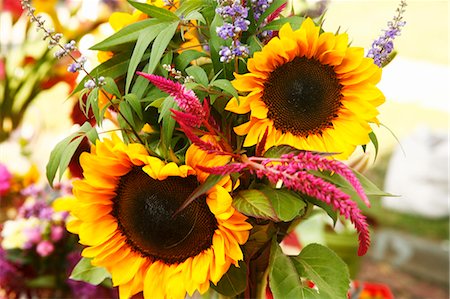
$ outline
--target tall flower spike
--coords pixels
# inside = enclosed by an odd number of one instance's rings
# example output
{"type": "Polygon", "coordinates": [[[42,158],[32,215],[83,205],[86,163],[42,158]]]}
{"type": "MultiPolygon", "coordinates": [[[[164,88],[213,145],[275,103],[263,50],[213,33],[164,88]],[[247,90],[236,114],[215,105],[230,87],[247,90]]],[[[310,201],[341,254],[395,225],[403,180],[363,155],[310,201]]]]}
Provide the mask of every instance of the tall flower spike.
{"type": "Polygon", "coordinates": [[[195,117],[196,120],[194,122],[198,128],[201,124],[205,115],[203,108],[199,100],[196,96],[192,90],[188,90],[181,84],[177,82],[172,81],[163,77],[151,74],[147,74],[142,72],[137,72],[137,74],[147,79],[158,88],[172,96],[178,105],[181,109],[195,117]]]}
{"type": "Polygon", "coordinates": [[[251,171],[255,173],[259,177],[266,177],[271,183],[275,184],[281,180],[286,188],[294,190],[315,198],[328,204],[336,211],[352,222],[359,234],[359,244],[358,255],[364,255],[367,251],[370,245],[370,236],[367,223],[365,217],[361,212],[356,203],[351,200],[349,195],[346,194],[334,185],[304,171],[298,171],[291,173],[287,170],[279,169],[278,165],[269,163],[261,164],[249,162],[248,165],[251,171]]]}
{"type": "Polygon", "coordinates": [[[314,154],[308,151],[304,151],[296,155],[292,154],[282,155],[280,160],[282,161],[282,165],[295,171],[304,169],[309,170],[327,170],[335,173],[341,176],[349,182],[355,190],[365,204],[370,208],[370,203],[361,184],[356,177],[352,171],[346,165],[339,161],[335,160],[331,160],[323,157],[318,154],[314,154]]]}
{"type": "Polygon", "coordinates": [[[350,196],[334,185],[326,181],[307,172],[306,169],[316,169],[322,166],[326,169],[330,170],[334,169],[340,173],[343,177],[348,178],[351,184],[358,186],[359,184],[355,184],[356,179],[343,170],[347,167],[338,163],[329,163],[321,160],[327,160],[318,154],[309,153],[297,156],[287,155],[283,156],[279,159],[276,158],[272,159],[257,157],[242,157],[242,162],[218,167],[201,167],[201,170],[207,172],[214,174],[229,174],[233,172],[239,172],[247,168],[250,172],[254,173],[260,178],[266,177],[271,183],[276,184],[281,180],[286,188],[294,190],[315,198],[331,206],[336,211],[352,222],[358,232],[359,244],[358,255],[364,255],[367,251],[370,245],[370,236],[365,216],[363,215],[355,202],[351,200],[350,196]],[[319,159],[314,157],[319,155],[319,159]]]}
{"type": "Polygon", "coordinates": [[[397,15],[393,19],[393,20],[388,22],[388,29],[384,30],[384,34],[374,41],[371,48],[368,53],[367,56],[374,59],[374,63],[380,67],[382,67],[389,62],[389,55],[394,49],[393,41],[395,37],[400,35],[401,29],[406,23],[403,19],[403,14],[407,5],[406,1],[402,0],[399,6],[396,11],[397,15]]]}

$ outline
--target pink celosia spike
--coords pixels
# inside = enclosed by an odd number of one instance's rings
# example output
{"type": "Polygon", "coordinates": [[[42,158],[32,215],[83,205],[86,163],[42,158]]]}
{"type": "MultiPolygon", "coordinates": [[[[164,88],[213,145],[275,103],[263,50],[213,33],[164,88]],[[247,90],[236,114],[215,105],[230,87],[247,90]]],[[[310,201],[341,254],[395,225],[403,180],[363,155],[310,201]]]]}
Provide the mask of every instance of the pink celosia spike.
{"type": "Polygon", "coordinates": [[[158,88],[172,96],[177,103],[180,108],[186,112],[196,116],[202,119],[205,114],[202,106],[199,100],[195,94],[192,90],[187,90],[182,84],[170,80],[161,76],[139,72],[136,73],[141,76],[142,76],[148,80],[158,88]]]}
{"type": "Polygon", "coordinates": [[[206,141],[204,141],[193,132],[191,127],[185,124],[183,121],[179,120],[178,122],[180,125],[181,130],[182,130],[191,142],[200,148],[200,149],[209,153],[219,153],[223,152],[221,148],[216,145],[206,141]]]}
{"type": "Polygon", "coordinates": [[[315,198],[328,204],[342,215],[353,223],[359,235],[359,245],[358,254],[363,255],[366,253],[370,244],[370,236],[365,218],[362,214],[356,203],[352,201],[348,195],[334,185],[322,179],[311,174],[296,168],[295,165],[286,165],[275,163],[271,163],[267,160],[260,164],[249,162],[248,165],[252,171],[256,173],[259,177],[265,177],[274,184],[281,180],[286,188],[295,190],[315,198]]]}
{"type": "Polygon", "coordinates": [[[346,179],[352,186],[365,204],[370,208],[370,203],[361,184],[352,171],[346,165],[339,161],[335,160],[331,160],[324,157],[319,154],[315,154],[307,151],[304,151],[295,156],[291,154],[284,155],[280,158],[301,163],[300,164],[299,167],[309,170],[328,170],[336,173],[346,179]]]}

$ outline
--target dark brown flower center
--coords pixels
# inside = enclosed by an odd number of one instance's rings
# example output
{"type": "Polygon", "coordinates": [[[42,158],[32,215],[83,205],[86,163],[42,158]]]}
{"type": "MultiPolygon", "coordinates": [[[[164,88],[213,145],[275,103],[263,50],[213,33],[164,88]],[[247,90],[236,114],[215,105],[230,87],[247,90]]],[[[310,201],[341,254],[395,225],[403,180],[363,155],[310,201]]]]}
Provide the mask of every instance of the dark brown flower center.
{"type": "Polygon", "coordinates": [[[121,178],[116,191],[117,195],[114,200],[112,215],[117,219],[120,231],[126,236],[129,245],[143,256],[155,260],[159,260],[167,264],[179,263],[198,254],[211,246],[213,234],[217,227],[216,219],[207,206],[205,196],[198,198],[186,208],[174,216],[175,212],[198,185],[195,175],[184,178],[178,177],[169,177],[163,181],[155,180],[138,167],[134,167],[130,172],[121,178]]]}
{"type": "Polygon", "coordinates": [[[295,59],[285,64],[280,66],[271,73],[264,85],[264,90],[262,99],[268,108],[268,118],[273,120],[275,128],[282,131],[283,133],[290,132],[295,135],[305,137],[309,135],[320,135],[324,129],[332,127],[332,120],[337,117],[337,113],[341,105],[341,86],[332,67],[327,65],[323,65],[317,60],[304,57],[296,57],[295,59]]]}

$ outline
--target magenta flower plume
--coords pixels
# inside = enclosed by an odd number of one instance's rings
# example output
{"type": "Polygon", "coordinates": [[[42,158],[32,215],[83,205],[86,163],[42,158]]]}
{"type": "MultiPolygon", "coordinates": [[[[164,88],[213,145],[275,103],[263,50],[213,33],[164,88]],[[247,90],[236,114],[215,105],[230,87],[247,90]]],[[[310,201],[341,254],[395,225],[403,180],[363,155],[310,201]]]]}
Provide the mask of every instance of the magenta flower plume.
{"type": "Polygon", "coordinates": [[[367,251],[370,245],[370,236],[365,216],[361,214],[361,212],[356,203],[351,200],[349,195],[346,194],[334,185],[325,181],[320,178],[301,170],[294,170],[291,168],[286,168],[281,164],[268,163],[270,159],[266,159],[266,161],[261,164],[249,162],[250,170],[260,177],[266,177],[271,183],[275,184],[281,180],[285,187],[302,193],[315,198],[332,206],[333,209],[338,212],[353,223],[359,235],[359,244],[358,255],[364,255],[367,251]]]}
{"type": "Polygon", "coordinates": [[[370,203],[367,197],[363,188],[358,180],[352,171],[346,165],[339,161],[327,159],[318,154],[313,153],[308,151],[303,151],[296,155],[292,154],[282,155],[280,160],[286,160],[282,162],[290,171],[301,170],[327,170],[335,173],[342,176],[344,178],[350,183],[362,200],[370,208],[370,203]]]}
{"type": "Polygon", "coordinates": [[[186,113],[190,114],[195,121],[196,127],[200,126],[204,118],[205,114],[202,106],[199,100],[195,94],[192,90],[188,90],[181,84],[177,82],[172,81],[164,77],[151,74],[147,74],[142,72],[137,72],[137,74],[147,79],[158,88],[172,96],[180,108],[186,113]]]}

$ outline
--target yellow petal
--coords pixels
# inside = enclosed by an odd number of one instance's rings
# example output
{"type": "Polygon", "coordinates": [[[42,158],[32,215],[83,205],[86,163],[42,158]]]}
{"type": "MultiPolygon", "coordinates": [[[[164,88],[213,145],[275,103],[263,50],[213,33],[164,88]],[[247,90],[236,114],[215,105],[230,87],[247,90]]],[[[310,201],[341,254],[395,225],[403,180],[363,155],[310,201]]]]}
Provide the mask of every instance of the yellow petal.
{"type": "Polygon", "coordinates": [[[111,237],[116,230],[118,225],[116,219],[113,217],[108,215],[103,217],[95,222],[83,222],[80,227],[80,243],[86,245],[94,246],[104,242],[111,237]]]}

